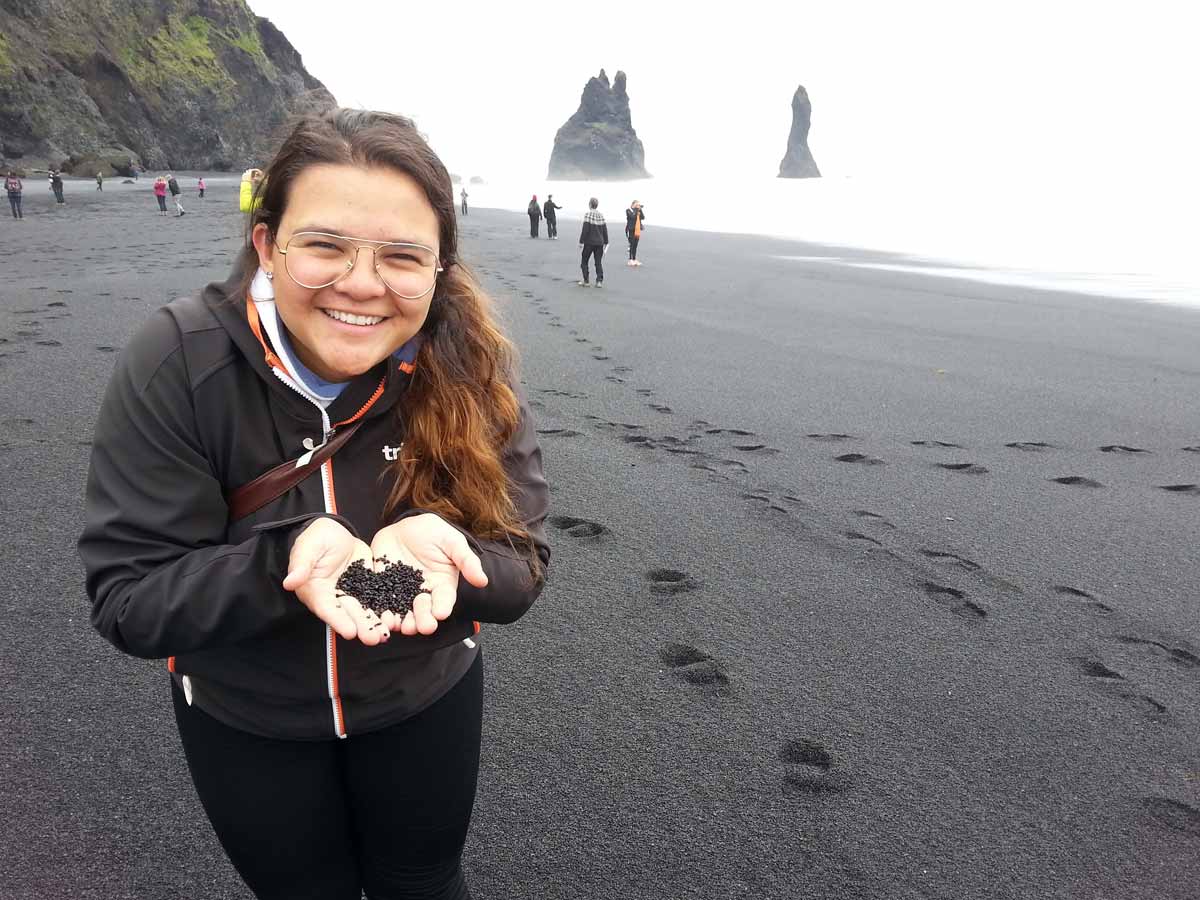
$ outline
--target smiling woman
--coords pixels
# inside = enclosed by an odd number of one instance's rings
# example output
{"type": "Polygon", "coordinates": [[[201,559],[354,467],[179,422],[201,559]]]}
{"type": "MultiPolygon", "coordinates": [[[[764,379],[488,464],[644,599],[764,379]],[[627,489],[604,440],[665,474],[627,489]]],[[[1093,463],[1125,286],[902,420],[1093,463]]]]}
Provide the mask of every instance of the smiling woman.
{"type": "Polygon", "coordinates": [[[176,719],[195,786],[218,836],[240,874],[259,898],[467,897],[460,859],[474,800],[482,724],[482,655],[476,642],[480,621],[508,623],[522,616],[540,593],[550,555],[543,528],[549,500],[533,423],[516,387],[512,347],[493,322],[489,301],[459,257],[449,174],[408,120],[381,112],[336,110],[300,120],[267,170],[249,217],[249,239],[229,280],[160,310],[128,344],[109,385],[96,428],[81,547],[96,628],[125,653],[170,658],[176,719]],[[347,568],[382,572],[390,560],[420,569],[423,589],[404,616],[371,608],[337,589],[347,568]],[[263,473],[319,465],[320,477],[304,477],[241,518],[226,498],[263,473]]]}

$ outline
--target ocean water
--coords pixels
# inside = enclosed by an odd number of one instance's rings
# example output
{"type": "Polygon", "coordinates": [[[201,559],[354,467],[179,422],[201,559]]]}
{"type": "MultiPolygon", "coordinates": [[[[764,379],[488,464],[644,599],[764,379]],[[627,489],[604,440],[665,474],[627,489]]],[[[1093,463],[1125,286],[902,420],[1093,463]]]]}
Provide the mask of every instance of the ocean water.
{"type": "Polygon", "coordinates": [[[600,210],[622,230],[624,210],[635,197],[646,205],[647,250],[651,250],[654,225],[700,230],[796,238],[834,248],[817,259],[832,265],[864,266],[1141,300],[1200,306],[1200,228],[1200,183],[1143,175],[1099,181],[1072,180],[1070,173],[1047,172],[1035,178],[1001,179],[981,174],[978,179],[896,182],[839,177],[803,180],[768,178],[730,180],[664,177],[632,182],[554,182],[509,177],[466,186],[472,205],[524,211],[534,192],[542,203],[549,192],[562,207],[560,220],[579,221],[591,195],[600,199],[600,210]],[[894,255],[879,263],[839,256],[838,247],[874,250],[894,255]]]}

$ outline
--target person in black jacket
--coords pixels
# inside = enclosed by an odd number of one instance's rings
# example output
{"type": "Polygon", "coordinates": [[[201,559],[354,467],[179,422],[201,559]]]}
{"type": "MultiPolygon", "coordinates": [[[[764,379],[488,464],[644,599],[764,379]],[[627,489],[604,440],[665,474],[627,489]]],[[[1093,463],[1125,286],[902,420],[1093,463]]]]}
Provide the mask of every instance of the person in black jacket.
{"type": "Polygon", "coordinates": [[[58,205],[65,205],[64,192],[64,183],[60,173],[57,169],[50,169],[49,180],[50,187],[54,194],[58,205]]]}
{"type": "Polygon", "coordinates": [[[182,205],[180,197],[181,193],[181,189],[176,178],[172,173],[168,173],[167,178],[167,185],[177,209],[177,216],[181,216],[185,215],[185,211],[182,205]]]}
{"type": "Polygon", "coordinates": [[[539,223],[542,216],[541,208],[538,203],[536,195],[533,195],[527,209],[530,221],[530,238],[537,238],[539,230],[539,223]]]}
{"type": "Polygon", "coordinates": [[[167,658],[177,727],[197,793],[231,863],[258,898],[468,897],[460,861],[473,806],[480,754],[483,700],[479,622],[512,623],[527,611],[542,589],[550,553],[544,530],[549,495],[531,413],[513,367],[513,349],[491,318],[489,301],[459,256],[450,174],[408,119],[383,113],[335,108],[303,118],[266,171],[263,203],[250,213],[250,236],[228,280],[162,308],[129,340],[115,367],[96,422],[80,546],[94,626],[121,651],[144,658],[167,658]],[[415,566],[423,588],[408,611],[397,613],[338,589],[339,577],[360,561],[366,578],[392,561],[415,566]],[[340,447],[304,480],[244,511],[229,498],[267,471],[293,471],[337,435],[340,447]],[[303,230],[318,221],[327,232],[303,230]]]}
{"type": "Polygon", "coordinates": [[[544,215],[547,225],[548,239],[557,239],[557,233],[556,210],[563,208],[552,201],[552,194],[547,196],[547,200],[544,205],[544,215]]]}
{"type": "Polygon", "coordinates": [[[603,214],[598,211],[598,199],[593,197],[589,201],[589,211],[585,213],[580,236],[582,280],[577,283],[581,286],[587,286],[589,282],[589,258],[594,256],[596,271],[596,288],[602,288],[604,277],[602,259],[609,240],[606,222],[603,214]]]}
{"type": "Polygon", "coordinates": [[[642,232],[642,227],[644,219],[644,211],[640,201],[634,200],[626,211],[626,224],[625,231],[628,240],[629,254],[628,266],[640,266],[641,262],[637,260],[637,252],[642,232]]]}

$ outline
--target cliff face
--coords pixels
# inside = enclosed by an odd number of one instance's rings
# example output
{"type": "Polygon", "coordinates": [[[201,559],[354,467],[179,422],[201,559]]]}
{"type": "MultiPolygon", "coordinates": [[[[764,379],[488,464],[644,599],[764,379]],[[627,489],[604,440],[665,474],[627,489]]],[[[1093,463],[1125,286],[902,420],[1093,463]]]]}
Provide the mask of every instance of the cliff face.
{"type": "Polygon", "coordinates": [[[811,103],[805,89],[802,85],[797,88],[792,101],[793,119],[788,141],[787,150],[780,166],[779,177],[795,178],[820,177],[820,172],[807,144],[807,139],[810,128],[811,116],[811,103]]]}
{"type": "Polygon", "coordinates": [[[298,53],[268,20],[257,17],[242,0],[5,0],[0,41],[0,154],[3,164],[33,169],[57,164],[84,174],[126,169],[131,158],[150,168],[230,169],[264,161],[274,131],[293,113],[336,103],[324,86],[305,71],[298,53]]]}
{"type": "Polygon", "coordinates": [[[591,78],[585,87],[578,110],[557,132],[549,166],[548,178],[552,180],[625,180],[651,177],[644,168],[644,149],[633,128],[624,72],[617,72],[612,85],[602,68],[598,77],[591,78]]]}

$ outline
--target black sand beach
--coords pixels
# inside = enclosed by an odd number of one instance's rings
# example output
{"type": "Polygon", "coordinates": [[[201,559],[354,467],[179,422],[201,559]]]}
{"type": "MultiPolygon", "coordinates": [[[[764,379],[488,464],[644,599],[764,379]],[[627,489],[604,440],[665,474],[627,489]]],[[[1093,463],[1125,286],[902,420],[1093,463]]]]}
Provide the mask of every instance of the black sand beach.
{"type": "MultiPolygon", "coordinates": [[[[464,252],[494,295],[523,356],[523,380],[536,408],[553,496],[551,581],[538,605],[514,627],[484,626],[487,687],[483,772],[465,863],[476,898],[1193,898],[1200,895],[1200,459],[1200,310],[850,268],[823,260],[848,252],[778,240],[647,228],[638,269],[626,268],[616,208],[605,290],[578,287],[577,223],[563,221],[560,242],[530,240],[524,215],[476,209],[462,223],[464,252]]],[[[5,518],[1,741],[7,811],[0,842],[0,898],[246,898],[193,794],[171,716],[165,664],[124,658],[91,630],[75,547],[94,415],[116,353],[152,308],[224,275],[239,237],[235,179],[210,180],[205,202],[184,177],[186,217],[158,217],[150,183],[69,181],[62,210],[37,178],[27,181],[24,222],[6,221],[0,309],[0,504],[5,518]]]]}

